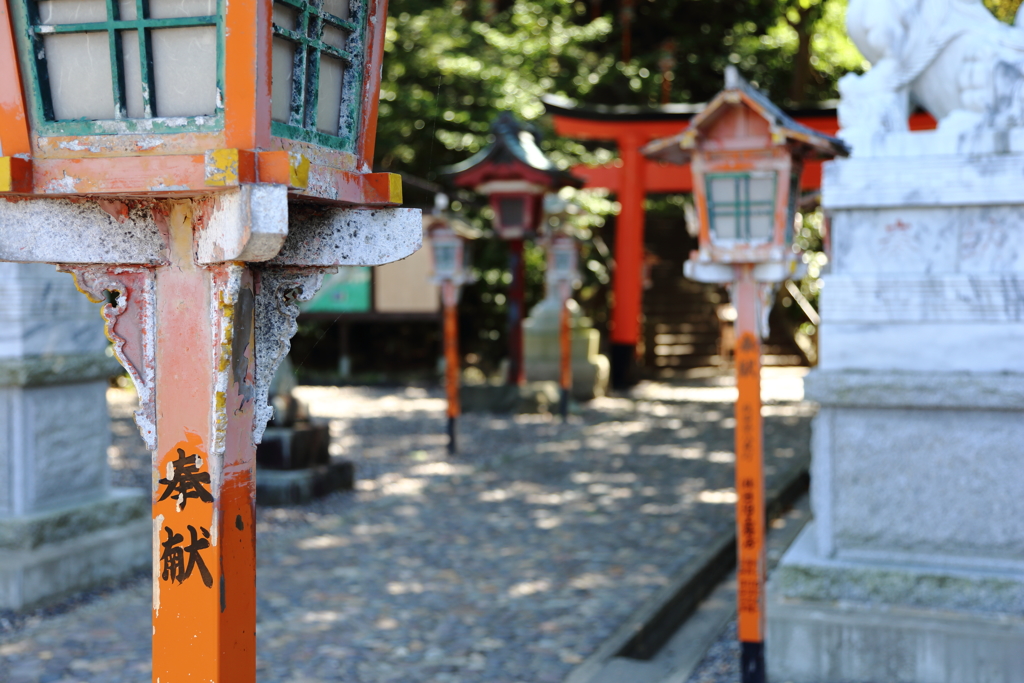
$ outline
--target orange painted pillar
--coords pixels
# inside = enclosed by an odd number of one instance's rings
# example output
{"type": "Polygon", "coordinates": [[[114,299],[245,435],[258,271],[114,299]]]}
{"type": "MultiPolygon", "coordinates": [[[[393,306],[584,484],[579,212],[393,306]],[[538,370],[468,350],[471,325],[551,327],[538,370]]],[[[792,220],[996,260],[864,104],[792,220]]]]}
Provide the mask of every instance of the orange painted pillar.
{"type": "Polygon", "coordinates": [[[254,402],[254,285],[251,272],[243,263],[200,267],[193,263],[193,202],[172,202],[166,219],[170,237],[170,264],[155,271],[155,307],[156,449],[154,453],[153,530],[154,556],[153,595],[153,683],[196,681],[216,683],[253,683],[255,679],[255,446],[253,442],[254,402]]]}
{"type": "Polygon", "coordinates": [[[736,405],[735,451],[736,455],[735,486],[737,494],[736,520],[737,530],[738,635],[741,643],[741,683],[765,683],[764,647],[765,515],[763,449],[760,384],[760,337],[758,321],[759,285],[754,281],[752,264],[736,267],[739,277],[732,289],[734,302],[737,310],[735,363],[738,394],[736,405]]]}
{"type": "Polygon", "coordinates": [[[448,447],[449,453],[457,453],[457,419],[460,414],[460,399],[459,395],[460,379],[460,362],[458,350],[457,289],[457,285],[450,281],[446,281],[441,284],[443,307],[443,328],[446,374],[447,411],[449,443],[448,447]]]}
{"type": "Polygon", "coordinates": [[[642,308],[642,289],[644,246],[644,235],[645,161],[639,150],[645,140],[639,137],[629,136],[619,139],[622,178],[618,200],[622,208],[617,218],[614,251],[615,263],[611,325],[611,343],[612,383],[614,388],[625,388],[631,384],[637,344],[639,339],[642,308]]]}

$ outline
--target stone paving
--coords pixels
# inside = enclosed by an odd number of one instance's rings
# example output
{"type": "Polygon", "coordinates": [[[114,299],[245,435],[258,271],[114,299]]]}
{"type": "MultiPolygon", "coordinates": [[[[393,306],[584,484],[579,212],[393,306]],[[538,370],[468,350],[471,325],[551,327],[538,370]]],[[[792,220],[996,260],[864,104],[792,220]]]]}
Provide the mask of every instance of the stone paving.
{"type": "MultiPolygon", "coordinates": [[[[305,506],[259,509],[257,521],[258,563],[258,680],[266,683],[373,682],[545,683],[561,681],[679,568],[733,524],[732,388],[727,378],[710,378],[687,387],[644,383],[625,397],[595,400],[564,424],[549,415],[467,415],[460,419],[461,453],[450,457],[445,450],[444,403],[439,390],[301,387],[297,393],[318,417],[330,420],[335,450],[357,462],[357,492],[335,494],[305,506]]],[[[149,680],[150,582],[142,578],[81,601],[21,616],[0,615],[0,683],[115,683],[149,680]]],[[[803,403],[801,378],[791,370],[767,370],[765,442],[769,484],[808,462],[810,405],[803,403]]],[[[115,438],[109,455],[117,485],[144,485],[148,480],[148,457],[130,421],[131,398],[127,391],[110,391],[115,438]]]]}

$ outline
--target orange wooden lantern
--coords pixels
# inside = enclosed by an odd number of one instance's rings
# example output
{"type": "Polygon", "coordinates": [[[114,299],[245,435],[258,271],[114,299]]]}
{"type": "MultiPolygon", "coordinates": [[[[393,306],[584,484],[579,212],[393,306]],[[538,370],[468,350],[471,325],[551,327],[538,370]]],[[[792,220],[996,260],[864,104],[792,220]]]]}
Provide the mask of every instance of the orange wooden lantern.
{"type": "Polygon", "coordinates": [[[568,420],[569,400],[572,389],[572,365],[571,352],[572,338],[570,301],[574,287],[578,286],[580,279],[578,269],[578,245],[576,239],[567,230],[551,235],[546,248],[548,252],[546,278],[549,293],[556,290],[561,305],[559,330],[560,362],[559,382],[560,386],[560,411],[563,421],[568,420]]]}
{"type": "Polygon", "coordinates": [[[386,0],[11,0],[0,7],[0,194],[0,260],[53,263],[75,276],[79,288],[99,303],[117,356],[133,378],[140,400],[136,421],[153,458],[153,681],[255,681],[255,448],[274,409],[267,402],[268,387],[296,329],[297,302],[313,297],[325,272],[341,266],[373,266],[403,258],[420,247],[423,227],[418,210],[402,209],[400,177],[371,172],[386,8],[386,0]]]}
{"type": "Polygon", "coordinates": [[[778,283],[801,274],[802,260],[793,247],[792,232],[804,159],[826,159],[849,153],[843,142],[798,124],[742,78],[733,66],[726,69],[726,88],[713,99],[682,134],[650,143],[642,151],[648,158],[682,164],[692,162],[693,188],[699,226],[698,248],[684,265],[685,276],[698,281],[728,284],[736,309],[736,445],[738,634],[741,645],[741,683],[765,683],[764,642],[765,520],[763,449],[760,388],[760,338],[765,330],[771,292],[778,283]]]}
{"type": "Polygon", "coordinates": [[[689,127],[679,135],[654,141],[643,148],[642,153],[650,159],[678,164],[692,163],[693,193],[699,220],[698,248],[686,265],[686,276],[704,282],[730,282],[736,279],[732,264],[755,264],[755,279],[762,282],[780,282],[794,275],[801,259],[793,250],[793,222],[800,191],[800,181],[805,160],[822,160],[849,153],[843,141],[808,128],[786,115],[763,94],[740,77],[734,66],[726,69],[726,87],[691,122],[689,127]]]}
{"type": "Polygon", "coordinates": [[[401,203],[401,183],[396,175],[371,173],[387,0],[250,0],[245,2],[149,0],[13,0],[0,9],[0,192],[39,196],[104,195],[163,197],[191,196],[248,183],[270,183],[286,186],[292,197],[359,205],[391,205],[401,203]]]}
{"type": "Polygon", "coordinates": [[[460,392],[461,363],[458,348],[458,321],[457,306],[462,285],[474,280],[468,266],[468,253],[464,247],[467,233],[464,229],[455,230],[463,224],[447,215],[448,197],[440,193],[435,199],[435,211],[427,230],[431,246],[434,272],[433,280],[440,288],[442,304],[442,325],[445,365],[445,381],[447,401],[447,411],[448,451],[453,454],[457,452],[457,420],[461,413],[460,392]]]}

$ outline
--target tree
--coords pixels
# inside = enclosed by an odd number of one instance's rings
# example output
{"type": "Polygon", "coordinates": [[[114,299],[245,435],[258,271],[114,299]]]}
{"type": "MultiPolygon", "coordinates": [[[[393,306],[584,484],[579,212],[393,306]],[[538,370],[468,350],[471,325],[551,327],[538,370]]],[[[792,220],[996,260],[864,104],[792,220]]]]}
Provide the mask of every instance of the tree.
{"type": "MultiPolygon", "coordinates": [[[[786,107],[837,97],[836,80],[847,71],[869,68],[844,34],[845,0],[391,0],[387,27],[376,164],[378,169],[402,173],[406,178],[407,203],[430,206],[438,168],[465,159],[486,144],[489,123],[503,110],[544,127],[540,95],[557,94],[588,104],[654,105],[665,102],[705,102],[721,88],[725,65],[736,64],[746,77],[786,107]]],[[[495,240],[480,240],[470,248],[480,280],[463,294],[463,351],[494,360],[502,355],[507,280],[504,246],[495,240]]],[[[615,205],[608,197],[581,195],[592,215],[579,229],[589,239],[583,245],[584,287],[577,298],[599,323],[605,314],[610,254],[600,238],[600,228],[615,205]]],[[[555,139],[549,134],[540,146],[564,168],[576,163],[607,163],[617,152],[598,144],[555,139]]],[[[451,207],[482,228],[488,227],[489,209],[469,194],[455,196],[451,207]]],[[[528,306],[537,300],[543,290],[541,251],[534,249],[527,252],[528,306]]],[[[989,0],[1013,4],[1021,0],[989,0]]]]}
{"type": "MultiPolygon", "coordinates": [[[[502,0],[392,0],[388,23],[379,126],[378,166],[433,180],[436,167],[459,160],[478,150],[497,111],[508,110],[527,120],[537,119],[543,111],[538,98],[543,94],[559,94],[591,104],[649,104],[706,101],[721,88],[722,71],[731,62],[781,104],[798,104],[836,97],[835,80],[847,71],[866,68],[863,60],[845,37],[843,28],[844,0],[502,0]]],[[[586,158],[592,150],[562,143],[551,148],[568,159],[586,158]]]]}

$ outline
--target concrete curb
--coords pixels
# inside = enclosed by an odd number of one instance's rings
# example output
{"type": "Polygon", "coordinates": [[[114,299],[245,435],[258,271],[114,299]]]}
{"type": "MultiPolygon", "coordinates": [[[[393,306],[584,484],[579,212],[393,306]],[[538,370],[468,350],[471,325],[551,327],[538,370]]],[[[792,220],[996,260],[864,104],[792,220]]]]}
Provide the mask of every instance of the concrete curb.
{"type": "MultiPolygon", "coordinates": [[[[681,568],[672,578],[669,583],[638,608],[598,649],[571,672],[563,683],[589,683],[613,657],[627,657],[639,660],[649,660],[672,636],[707,596],[735,567],[736,533],[730,533],[681,568]]],[[[779,486],[766,491],[767,519],[769,523],[808,490],[809,478],[808,468],[797,468],[779,486]]]]}

